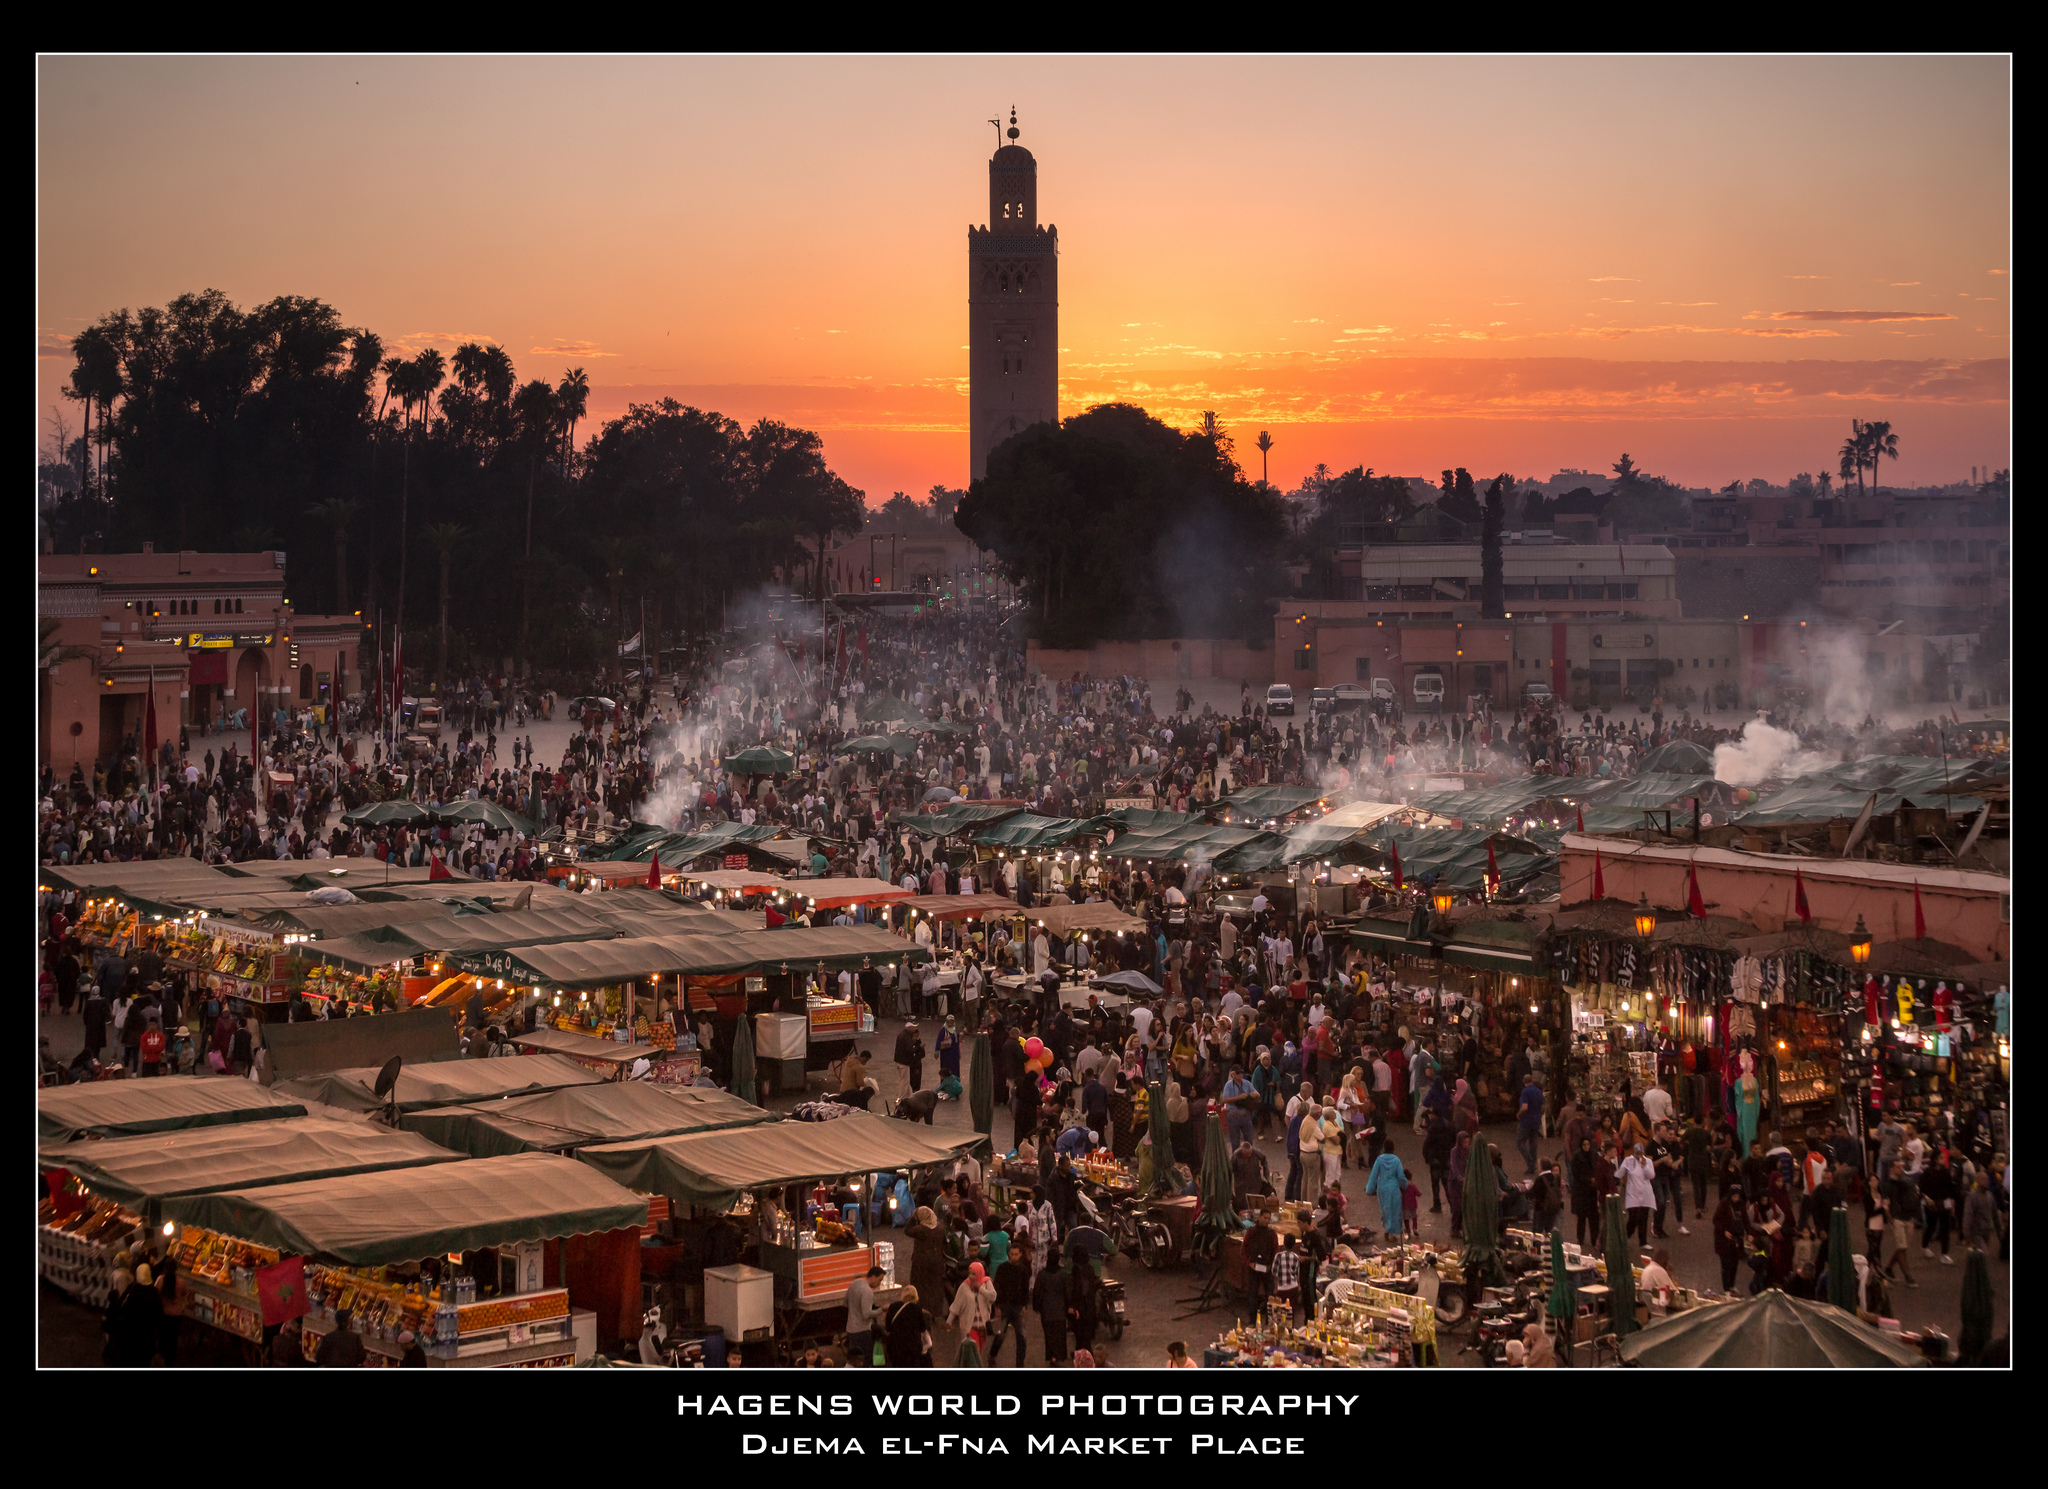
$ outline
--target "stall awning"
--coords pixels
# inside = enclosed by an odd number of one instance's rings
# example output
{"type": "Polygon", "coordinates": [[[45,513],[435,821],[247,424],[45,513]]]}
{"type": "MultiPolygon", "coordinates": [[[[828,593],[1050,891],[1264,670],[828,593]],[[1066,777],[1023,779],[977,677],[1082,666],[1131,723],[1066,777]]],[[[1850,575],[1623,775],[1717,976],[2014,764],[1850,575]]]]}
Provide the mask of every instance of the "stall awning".
{"type": "Polygon", "coordinates": [[[701,872],[684,872],[680,876],[685,882],[714,889],[750,893],[764,891],[783,891],[792,887],[792,882],[772,872],[743,869],[721,869],[701,872]]]}
{"type": "Polygon", "coordinates": [[[943,838],[974,828],[982,828],[1022,813],[1023,807],[1013,804],[953,802],[931,812],[892,812],[887,819],[890,824],[906,827],[925,838],[943,838]]]}
{"type": "MultiPolygon", "coordinates": [[[[715,976],[780,969],[786,965],[860,968],[864,963],[926,958],[929,952],[874,925],[856,926],[792,926],[708,935],[661,935],[510,949],[492,954],[489,975],[528,985],[571,989],[614,985],[662,976],[715,976]]],[[[472,956],[451,957],[450,965],[464,969],[477,962],[472,956]]]]}
{"type": "MultiPolygon", "coordinates": [[[[604,1076],[562,1055],[545,1054],[525,1057],[450,1060],[402,1066],[392,1095],[401,1111],[461,1104],[483,1099],[601,1083],[604,1076]]],[[[271,1089],[279,1095],[359,1112],[378,1112],[387,1104],[375,1095],[378,1067],[357,1067],[280,1082],[271,1089]]]]}
{"type": "Polygon", "coordinates": [[[749,1189],[949,1162],[987,1139],[970,1133],[961,1143],[946,1142],[925,1126],[856,1111],[827,1122],[776,1122],[741,1130],[584,1147],[576,1157],[616,1181],[642,1191],[662,1194],[677,1202],[725,1208],[749,1189]]]}
{"type": "Polygon", "coordinates": [[[881,880],[866,878],[827,879],[796,881],[791,886],[792,892],[811,902],[819,909],[835,909],[863,903],[885,903],[909,897],[911,892],[881,880]]]}
{"type": "Polygon", "coordinates": [[[1023,911],[1033,928],[1040,926],[1062,936],[1083,932],[1090,934],[1124,932],[1130,934],[1144,934],[1148,929],[1147,922],[1105,901],[1061,906],[1042,906],[1023,911]]]}
{"type": "Polygon", "coordinates": [[[395,1054],[410,1065],[456,1060],[460,1054],[456,1023],[447,1008],[417,1008],[365,1018],[333,1019],[269,1025],[263,1035],[275,1080],[287,1080],[331,1070],[379,1067],[395,1054]]]}
{"type": "Polygon", "coordinates": [[[955,920],[978,917],[1004,917],[1026,914],[1016,901],[1006,896],[987,894],[968,895],[920,895],[893,902],[889,908],[909,910],[940,920],[955,920]]]}
{"type": "Polygon", "coordinates": [[[293,1254],[359,1266],[395,1265],[446,1253],[639,1226],[647,1221],[647,1200],[620,1187],[589,1166],[549,1154],[524,1154],[167,1199],[161,1209],[166,1217],[293,1254]]]}
{"type": "Polygon", "coordinates": [[[643,1081],[582,1087],[495,1102],[406,1113],[400,1123],[406,1130],[479,1159],[523,1151],[564,1150],[590,1145],[756,1125],[770,1121],[773,1115],[727,1092],[713,1088],[662,1086],[643,1081]]]}
{"type": "Polygon", "coordinates": [[[306,1108],[284,1092],[263,1089],[249,1080],[172,1076],[146,1080],[96,1082],[41,1089],[38,1094],[39,1136],[42,1141],[68,1141],[94,1132],[108,1137],[306,1116],[306,1108]]]}
{"type": "Polygon", "coordinates": [[[660,1052],[647,1045],[622,1043],[563,1030],[540,1028],[531,1032],[511,1035],[512,1042],[520,1046],[588,1061],[593,1060],[614,1064],[630,1064],[642,1058],[650,1059],[660,1052]]]}
{"type": "Polygon", "coordinates": [[[173,1196],[257,1187],[347,1174],[451,1162],[464,1157],[420,1136],[366,1121],[309,1116],[227,1127],[196,1128],[121,1138],[44,1145],[37,1156],[41,1168],[67,1168],[92,1188],[132,1207],[173,1196]]]}
{"type": "Polygon", "coordinates": [[[1326,794],[1315,788],[1271,785],[1247,787],[1219,800],[1206,810],[1213,816],[1226,814],[1235,819],[1267,820],[1280,818],[1306,807],[1327,799],[1326,794]]]}
{"type": "Polygon", "coordinates": [[[1044,817],[1024,811],[987,827],[975,834],[972,840],[976,845],[1032,851],[1062,847],[1077,838],[1105,833],[1118,824],[1112,818],[1100,817],[1083,819],[1044,817]]]}

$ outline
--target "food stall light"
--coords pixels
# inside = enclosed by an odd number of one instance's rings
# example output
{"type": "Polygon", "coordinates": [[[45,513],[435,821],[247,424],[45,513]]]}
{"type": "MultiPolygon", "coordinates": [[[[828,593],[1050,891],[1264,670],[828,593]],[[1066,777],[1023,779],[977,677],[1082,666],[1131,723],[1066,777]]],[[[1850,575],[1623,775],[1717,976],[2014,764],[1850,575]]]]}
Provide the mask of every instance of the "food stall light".
{"type": "Polygon", "coordinates": [[[1781,1038],[1778,1042],[1778,1047],[1781,1051],[1787,1048],[1786,1042],[1781,1038]]]}
{"type": "Polygon", "coordinates": [[[1630,1000],[1624,1000],[1621,1006],[1624,1013],[1630,1011],[1631,1005],[1630,1000]]]}
{"type": "Polygon", "coordinates": [[[1529,1006],[1529,1010],[1531,1014],[1537,1014],[1539,1010],[1538,1004],[1532,1002],[1529,1006]]]}
{"type": "Polygon", "coordinates": [[[1855,929],[1850,939],[1849,945],[1852,961],[1858,965],[1867,964],[1871,954],[1873,938],[1866,928],[1862,915],[1858,913],[1855,929]]]}
{"type": "Polygon", "coordinates": [[[175,1230],[175,1223],[171,1221],[165,1221],[162,1227],[162,1233],[168,1237],[173,1235],[175,1230]]]}

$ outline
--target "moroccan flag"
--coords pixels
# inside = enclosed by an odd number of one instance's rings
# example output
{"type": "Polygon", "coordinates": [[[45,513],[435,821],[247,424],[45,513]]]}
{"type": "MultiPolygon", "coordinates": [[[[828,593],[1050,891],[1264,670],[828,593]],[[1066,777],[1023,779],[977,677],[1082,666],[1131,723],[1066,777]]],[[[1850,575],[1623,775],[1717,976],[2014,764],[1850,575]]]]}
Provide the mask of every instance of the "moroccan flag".
{"type": "Polygon", "coordinates": [[[1583,811],[1582,807],[1578,809],[1576,816],[1576,830],[1582,835],[1585,831],[1583,816],[1583,811]]]}
{"type": "Polygon", "coordinates": [[[1392,845],[1394,888],[1398,891],[1404,888],[1402,871],[1397,842],[1392,845]]]}
{"type": "Polygon", "coordinates": [[[1496,895],[1500,892],[1500,877],[1494,847],[1489,839],[1487,846],[1488,859],[1487,882],[1489,892],[1496,895]]]}
{"type": "Polygon", "coordinates": [[[1812,917],[1803,883],[1803,874],[1795,866],[1794,901],[1795,913],[1802,922],[1811,922],[1812,917]]]}
{"type": "Polygon", "coordinates": [[[766,927],[772,928],[786,924],[786,918],[771,905],[764,906],[766,927]]]}
{"type": "Polygon", "coordinates": [[[1688,865],[1688,909],[1694,917],[1705,918],[1706,912],[1701,891],[1697,880],[1696,865],[1688,865]]]}
{"type": "Polygon", "coordinates": [[[430,880],[446,880],[451,879],[452,875],[447,867],[443,858],[438,854],[432,854],[430,858],[430,880]]]}
{"type": "Polygon", "coordinates": [[[661,870],[658,850],[653,856],[650,867],[648,887],[659,890],[661,886],[661,870]]]}
{"type": "Polygon", "coordinates": [[[290,1257],[274,1265],[256,1270],[255,1277],[263,1324],[267,1327],[279,1325],[308,1313],[303,1257],[290,1257]]]}
{"type": "Polygon", "coordinates": [[[1600,852],[1596,847],[1593,886],[1593,897],[1596,902],[1605,898],[1604,877],[1600,852]]]}
{"type": "Polygon", "coordinates": [[[1914,903],[1914,935],[1916,940],[1925,938],[1927,933],[1920,888],[1916,879],[1913,883],[1914,903]]]}

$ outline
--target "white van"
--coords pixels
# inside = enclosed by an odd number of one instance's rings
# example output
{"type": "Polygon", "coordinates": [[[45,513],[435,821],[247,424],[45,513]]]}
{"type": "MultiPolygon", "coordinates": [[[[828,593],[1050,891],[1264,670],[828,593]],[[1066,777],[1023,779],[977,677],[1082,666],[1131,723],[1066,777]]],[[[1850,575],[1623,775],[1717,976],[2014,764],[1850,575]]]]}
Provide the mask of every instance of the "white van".
{"type": "Polygon", "coordinates": [[[1417,675],[1413,683],[1413,695],[1416,705],[1441,705],[1445,696],[1445,682],[1441,674],[1426,672],[1417,675]]]}
{"type": "Polygon", "coordinates": [[[1292,716],[1295,712],[1294,696],[1291,686],[1286,684],[1274,684],[1269,687],[1265,705],[1265,712],[1269,717],[1282,714],[1292,716]]]}

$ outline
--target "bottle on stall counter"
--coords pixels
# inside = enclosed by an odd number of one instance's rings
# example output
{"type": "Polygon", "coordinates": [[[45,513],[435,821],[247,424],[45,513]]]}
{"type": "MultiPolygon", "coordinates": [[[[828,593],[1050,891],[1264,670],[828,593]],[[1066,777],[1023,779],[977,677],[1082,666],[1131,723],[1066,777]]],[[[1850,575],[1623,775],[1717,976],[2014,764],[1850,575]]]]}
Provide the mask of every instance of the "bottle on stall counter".
{"type": "Polygon", "coordinates": [[[444,1301],[436,1306],[434,1336],[437,1342],[444,1344],[453,1344],[457,1338],[459,1330],[458,1318],[455,1303],[444,1301]]]}

